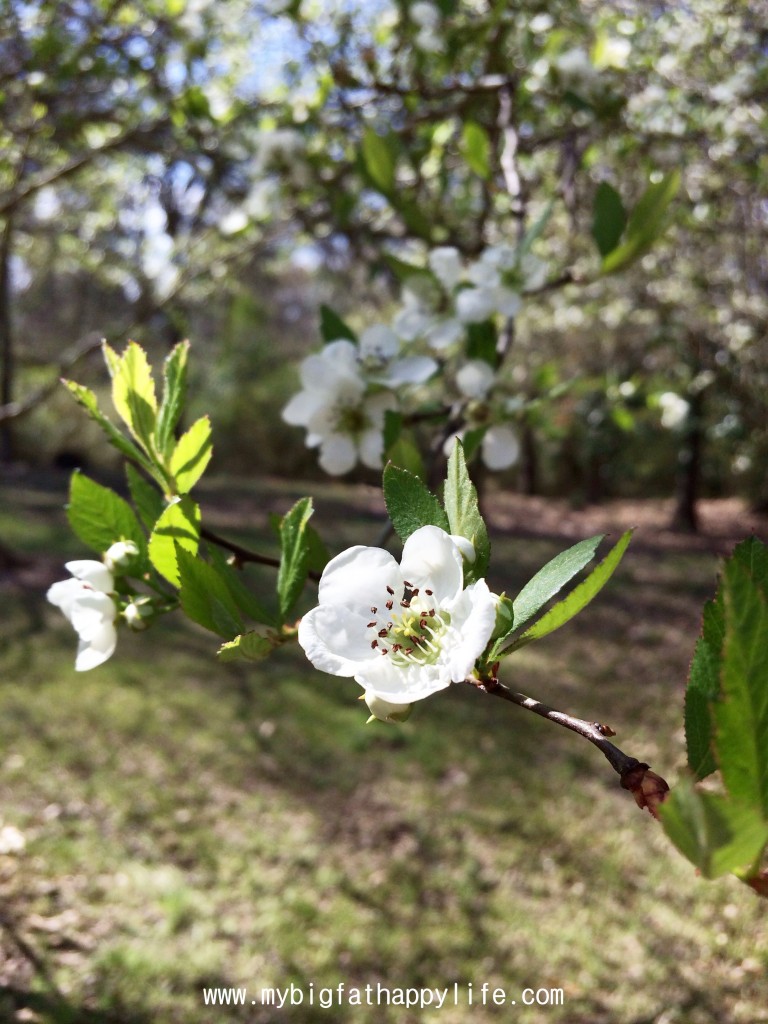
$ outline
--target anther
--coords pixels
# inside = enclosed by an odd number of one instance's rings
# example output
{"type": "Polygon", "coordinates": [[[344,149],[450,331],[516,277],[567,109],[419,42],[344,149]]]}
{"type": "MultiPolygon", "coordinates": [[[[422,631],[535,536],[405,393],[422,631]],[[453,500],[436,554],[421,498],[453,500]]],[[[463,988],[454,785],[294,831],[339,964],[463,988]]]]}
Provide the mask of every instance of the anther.
{"type": "Polygon", "coordinates": [[[372,606],[370,609],[370,610],[372,614],[376,614],[377,612],[377,608],[376,606],[372,606]]]}
{"type": "Polygon", "coordinates": [[[433,595],[433,591],[429,589],[425,589],[425,594],[429,596],[431,596],[433,595]]]}
{"type": "Polygon", "coordinates": [[[372,621],[367,624],[367,628],[375,627],[377,624],[376,620],[372,621]]]}
{"type": "Polygon", "coordinates": [[[385,629],[380,629],[378,632],[378,637],[383,638],[387,636],[387,630],[385,629]]]}
{"type": "Polygon", "coordinates": [[[393,601],[391,600],[386,601],[386,606],[387,610],[392,610],[393,606],[393,601]]]}
{"type": "Polygon", "coordinates": [[[386,589],[387,591],[390,595],[394,595],[394,589],[387,585],[386,589]]]}
{"type": "Polygon", "coordinates": [[[409,581],[405,580],[404,579],[404,586],[412,590],[413,586],[409,581]]]}
{"type": "Polygon", "coordinates": [[[374,639],[371,644],[371,648],[374,649],[377,647],[378,647],[378,640],[376,639],[374,639]]]}
{"type": "Polygon", "coordinates": [[[381,648],[381,652],[383,655],[387,655],[388,653],[388,649],[385,648],[381,648]]]}

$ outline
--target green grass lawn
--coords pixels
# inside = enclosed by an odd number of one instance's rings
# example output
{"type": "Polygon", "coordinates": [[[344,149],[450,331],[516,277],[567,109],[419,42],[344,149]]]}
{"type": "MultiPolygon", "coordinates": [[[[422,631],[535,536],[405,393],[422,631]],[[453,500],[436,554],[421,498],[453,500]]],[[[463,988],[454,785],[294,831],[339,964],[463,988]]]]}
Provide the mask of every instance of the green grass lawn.
{"type": "MultiPolygon", "coordinates": [[[[222,666],[214,658],[216,639],[176,617],[143,636],[122,634],[115,658],[90,674],[73,672],[75,635],[56,610],[44,604],[45,571],[35,592],[33,569],[0,589],[0,788],[2,821],[25,835],[25,849],[1,854],[0,1019],[11,1021],[207,1024],[220,1021],[464,1022],[524,1021],[528,1024],[757,1024],[768,1020],[766,905],[734,879],[703,882],[626,793],[601,755],[586,742],[516,708],[461,686],[421,703],[405,726],[367,725],[355,682],[317,675],[293,648],[262,664],[222,666]],[[309,991],[344,986],[460,988],[464,1004],[426,1011],[401,1007],[307,1006],[309,991]],[[279,1011],[259,1004],[260,988],[294,984],[305,993],[305,1005],[279,1011]],[[205,1007],[203,987],[248,986],[246,1007],[205,1007]],[[521,994],[524,989],[563,989],[564,1006],[522,1007],[521,994]],[[518,1000],[515,1008],[479,1004],[483,982],[518,1000]],[[465,1005],[470,982],[477,1001],[465,1005]]],[[[615,728],[618,744],[674,782],[683,766],[682,691],[703,601],[712,593],[717,559],[704,550],[664,551],[649,542],[632,548],[610,586],[576,623],[508,661],[504,681],[552,704],[615,728]]],[[[66,532],[59,493],[43,486],[2,487],[1,539],[35,554],[87,555],[66,532]]],[[[228,504],[226,486],[209,490],[210,524],[242,540],[268,544],[267,511],[287,509],[295,491],[272,485],[266,498],[245,488],[228,504]]],[[[376,491],[321,487],[317,526],[337,544],[374,541],[380,529],[376,491]]],[[[573,540],[519,537],[492,531],[496,587],[514,591],[539,565],[573,540]]]]}

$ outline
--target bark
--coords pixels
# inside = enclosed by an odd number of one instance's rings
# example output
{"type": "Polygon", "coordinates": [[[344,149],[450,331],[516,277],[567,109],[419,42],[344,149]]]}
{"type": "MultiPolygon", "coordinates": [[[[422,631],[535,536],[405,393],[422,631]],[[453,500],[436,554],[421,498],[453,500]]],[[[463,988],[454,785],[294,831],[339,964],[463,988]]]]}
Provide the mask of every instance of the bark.
{"type": "MultiPolygon", "coordinates": [[[[8,406],[12,402],[15,383],[15,360],[11,304],[12,297],[10,265],[12,250],[12,219],[7,217],[0,238],[0,406],[8,406]]],[[[12,421],[0,421],[0,463],[9,463],[13,460],[15,452],[14,435],[14,426],[12,421]]]]}

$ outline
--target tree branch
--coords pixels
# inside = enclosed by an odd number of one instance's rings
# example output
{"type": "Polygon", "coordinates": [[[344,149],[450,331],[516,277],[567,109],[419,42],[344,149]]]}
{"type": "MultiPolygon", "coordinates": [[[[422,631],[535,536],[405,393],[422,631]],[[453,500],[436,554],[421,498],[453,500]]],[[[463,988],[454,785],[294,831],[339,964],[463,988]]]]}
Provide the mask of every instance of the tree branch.
{"type": "Polygon", "coordinates": [[[640,808],[647,808],[654,817],[658,818],[657,808],[664,800],[670,788],[665,780],[650,770],[649,765],[625,753],[607,738],[616,734],[610,727],[598,722],[589,722],[556,709],[522,693],[511,690],[494,676],[483,680],[468,678],[465,682],[486,693],[499,697],[576,733],[589,741],[599,749],[620,777],[622,788],[630,790],[640,808]]]}
{"type": "MultiPolygon", "coordinates": [[[[255,552],[219,535],[210,529],[203,527],[200,532],[201,538],[226,550],[235,556],[235,561],[238,566],[246,563],[259,564],[279,569],[280,563],[279,559],[255,552]]],[[[314,571],[310,571],[307,576],[314,581],[318,581],[321,575],[314,571]]]]}

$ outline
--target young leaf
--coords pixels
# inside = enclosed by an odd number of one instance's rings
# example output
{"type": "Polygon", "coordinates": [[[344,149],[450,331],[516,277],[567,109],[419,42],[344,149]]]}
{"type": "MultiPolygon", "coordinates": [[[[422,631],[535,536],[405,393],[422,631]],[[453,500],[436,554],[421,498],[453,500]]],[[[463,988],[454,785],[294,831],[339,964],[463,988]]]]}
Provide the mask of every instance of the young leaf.
{"type": "Polygon", "coordinates": [[[438,499],[426,486],[421,479],[406,470],[390,463],[385,468],[383,474],[383,488],[386,507],[396,533],[403,542],[420,527],[427,525],[437,526],[446,532],[450,532],[448,518],[438,499]]]}
{"type": "Polygon", "coordinates": [[[307,577],[309,557],[309,542],[306,531],[307,524],[313,512],[312,498],[301,498],[282,519],[280,526],[281,560],[277,580],[277,590],[281,621],[285,621],[300,596],[307,577]]]}
{"type": "Polygon", "coordinates": [[[158,451],[166,458],[173,448],[173,433],[182,411],[186,395],[187,371],[187,361],[189,349],[189,341],[184,341],[175,346],[165,361],[163,372],[163,396],[157,418],[156,440],[158,451]]]}
{"type": "Polygon", "coordinates": [[[64,385],[86,412],[104,431],[110,443],[127,458],[135,462],[152,475],[156,472],[151,463],[144,454],[135,444],[122,434],[100,410],[95,393],[86,387],[69,380],[63,380],[64,385]]]}
{"type": "Polygon", "coordinates": [[[756,586],[760,588],[764,596],[768,599],[768,547],[754,536],[741,542],[734,548],[733,555],[745,568],[752,578],[756,586]]]}
{"type": "Polygon", "coordinates": [[[238,636],[233,640],[222,645],[217,653],[221,660],[225,662],[240,660],[260,660],[267,656],[277,645],[273,639],[253,631],[249,631],[238,636]]]}
{"type": "Polygon", "coordinates": [[[156,524],[149,540],[149,558],[156,570],[177,588],[180,582],[176,554],[177,545],[192,554],[196,554],[199,544],[200,526],[200,511],[196,503],[188,496],[184,496],[166,507],[156,524]]]}
{"type": "Polygon", "coordinates": [[[728,799],[720,794],[696,790],[690,781],[685,780],[674,788],[660,808],[661,821],[665,831],[672,842],[701,872],[706,878],[713,879],[726,873],[748,870],[760,855],[768,840],[768,823],[759,817],[752,808],[728,799]]]}
{"type": "Polygon", "coordinates": [[[150,533],[165,508],[165,502],[160,492],[141,475],[129,462],[125,465],[127,481],[131,496],[140,518],[150,533]]]}
{"type": "Polygon", "coordinates": [[[213,566],[185,550],[181,545],[176,545],[176,557],[180,583],[179,599],[182,607],[189,618],[218,635],[229,638],[243,631],[243,622],[236,603],[231,594],[227,585],[213,566]]]}
{"type": "Polygon", "coordinates": [[[176,493],[183,494],[188,493],[201,477],[212,455],[211,428],[209,417],[205,415],[196,421],[182,436],[177,443],[172,454],[169,467],[176,486],[176,493]]]}
{"type": "Polygon", "coordinates": [[[113,544],[120,540],[129,540],[136,544],[140,552],[146,552],[146,538],[133,511],[126,501],[110,489],[99,484],[78,471],[72,475],[70,487],[70,499],[67,509],[68,519],[75,534],[87,545],[102,555],[113,544]]]}
{"type": "Polygon", "coordinates": [[[488,134],[482,126],[473,121],[466,121],[462,133],[461,148],[462,154],[469,168],[481,178],[486,179],[490,176],[490,162],[491,148],[488,134]]]}
{"type": "Polygon", "coordinates": [[[136,342],[129,342],[121,357],[105,344],[104,349],[110,371],[112,375],[112,397],[115,408],[135,438],[149,451],[153,449],[157,412],[157,404],[154,384],[149,363],[145,352],[136,342]]]}
{"type": "MultiPolygon", "coordinates": [[[[603,561],[576,587],[561,601],[556,604],[521,635],[507,644],[503,651],[505,655],[534,640],[542,638],[567,623],[590,603],[608,581],[618,565],[631,539],[632,530],[627,530],[603,561]]],[[[495,653],[502,653],[502,648],[495,653]]]]}
{"type": "Polygon", "coordinates": [[[228,563],[222,551],[217,547],[209,542],[207,547],[208,557],[220,576],[226,583],[232,597],[241,613],[257,622],[269,625],[277,625],[277,619],[275,614],[268,610],[260,603],[246,584],[241,572],[228,563]]]}
{"type": "Polygon", "coordinates": [[[490,558],[490,544],[485,524],[479,510],[477,492],[468,474],[462,443],[457,438],[448,461],[447,474],[444,493],[444,503],[449,523],[450,533],[467,538],[474,544],[476,557],[474,564],[465,567],[465,580],[471,582],[483,578],[486,574],[490,558]]]}
{"type": "Polygon", "coordinates": [[[739,558],[731,558],[724,566],[722,581],[725,616],[725,635],[722,654],[720,699],[713,706],[717,759],[726,788],[733,798],[751,806],[768,822],[768,643],[768,600],[739,558]]]}
{"type": "Polygon", "coordinates": [[[332,309],[323,303],[320,308],[320,329],[323,340],[326,344],[338,340],[349,340],[357,344],[357,338],[355,334],[342,318],[332,309]]]}
{"type": "Polygon", "coordinates": [[[615,272],[625,267],[643,255],[663,232],[667,209],[677,193],[681,179],[680,170],[674,170],[665,175],[659,182],[650,184],[631,213],[624,235],[624,240],[603,258],[602,272],[606,274],[615,272]]]}
{"type": "Polygon", "coordinates": [[[593,206],[592,236],[595,241],[601,256],[605,256],[616,248],[622,235],[627,222],[626,212],[619,193],[606,181],[600,183],[596,191],[593,206]]]}
{"type": "MultiPolygon", "coordinates": [[[[555,557],[542,568],[523,588],[512,603],[513,620],[511,629],[497,641],[494,650],[501,649],[509,636],[520,628],[528,621],[580,571],[591,561],[600,542],[605,535],[597,535],[578,543],[555,557]]],[[[495,657],[492,651],[491,660],[495,657]]]]}
{"type": "Polygon", "coordinates": [[[389,194],[394,190],[395,180],[396,153],[388,140],[379,135],[370,127],[365,128],[362,140],[362,155],[365,167],[374,185],[384,194],[389,194]]]}

